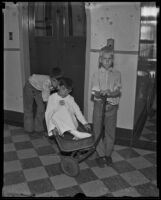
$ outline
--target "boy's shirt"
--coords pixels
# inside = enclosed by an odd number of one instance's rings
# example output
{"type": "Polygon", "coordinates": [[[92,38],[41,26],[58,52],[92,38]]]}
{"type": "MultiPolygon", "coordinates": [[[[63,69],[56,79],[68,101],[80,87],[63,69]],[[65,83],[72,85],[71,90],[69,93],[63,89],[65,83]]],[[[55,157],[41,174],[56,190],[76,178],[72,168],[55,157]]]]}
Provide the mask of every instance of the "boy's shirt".
{"type": "Polygon", "coordinates": [[[77,118],[83,125],[86,124],[87,124],[87,122],[82,113],[79,107],[72,96],[70,95],[66,96],[68,97],[63,98],[56,93],[55,93],[51,95],[50,96],[48,102],[47,108],[45,114],[45,118],[47,126],[49,136],[53,134],[51,132],[55,127],[55,126],[52,121],[52,117],[55,112],[58,111],[61,106],[62,106],[60,102],[63,101],[64,101],[64,105],[69,111],[69,112],[71,115],[73,122],[77,128],[78,126],[77,118]]]}
{"type": "Polygon", "coordinates": [[[50,77],[48,75],[44,75],[34,74],[33,75],[29,77],[29,81],[32,86],[36,89],[40,91],[42,91],[42,97],[44,102],[48,101],[49,95],[50,97],[50,92],[52,88],[51,81],[50,82],[50,77]]]}
{"type": "MultiPolygon", "coordinates": [[[[110,91],[114,91],[118,89],[121,89],[122,85],[121,84],[121,73],[118,71],[111,68],[108,70],[105,69],[101,67],[94,73],[92,80],[92,94],[94,94],[94,91],[106,90],[109,89],[110,91]]],[[[107,100],[110,104],[115,105],[119,104],[120,97],[109,97],[111,98],[107,98],[107,100]]],[[[95,100],[97,100],[96,97],[95,100]]]]}

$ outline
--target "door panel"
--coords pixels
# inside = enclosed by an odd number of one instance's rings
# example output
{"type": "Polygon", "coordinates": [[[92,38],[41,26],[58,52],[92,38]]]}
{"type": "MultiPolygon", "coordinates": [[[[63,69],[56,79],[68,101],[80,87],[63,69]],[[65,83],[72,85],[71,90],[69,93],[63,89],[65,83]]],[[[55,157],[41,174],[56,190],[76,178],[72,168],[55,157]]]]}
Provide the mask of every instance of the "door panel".
{"type": "Polygon", "coordinates": [[[40,74],[50,74],[51,69],[54,67],[60,67],[63,71],[65,76],[69,77],[73,80],[74,84],[74,89],[72,94],[79,105],[81,109],[83,109],[84,91],[85,51],[86,43],[85,32],[86,28],[85,19],[85,12],[84,3],[58,2],[39,2],[35,3],[29,3],[29,33],[30,31],[29,38],[30,52],[31,74],[35,73],[40,74]],[[74,12],[77,7],[78,12],[74,12]]]}
{"type": "Polygon", "coordinates": [[[57,41],[48,37],[35,37],[34,40],[34,50],[36,61],[36,65],[33,65],[31,68],[31,73],[47,74],[49,75],[51,71],[51,68],[59,66],[58,65],[58,54],[57,41]]]}
{"type": "Polygon", "coordinates": [[[84,75],[85,67],[85,39],[75,38],[72,39],[64,42],[64,49],[62,58],[60,61],[61,64],[59,65],[63,66],[64,74],[68,77],[72,78],[74,86],[73,91],[73,96],[74,96],[76,101],[83,110],[83,106],[84,86],[84,81],[85,73],[84,75]]]}

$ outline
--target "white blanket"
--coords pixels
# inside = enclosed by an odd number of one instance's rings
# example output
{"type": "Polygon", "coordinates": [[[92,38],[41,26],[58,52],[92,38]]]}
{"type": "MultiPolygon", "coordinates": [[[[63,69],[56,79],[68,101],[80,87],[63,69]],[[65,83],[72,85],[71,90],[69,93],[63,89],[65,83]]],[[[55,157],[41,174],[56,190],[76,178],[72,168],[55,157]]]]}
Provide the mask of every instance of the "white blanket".
{"type": "Polygon", "coordinates": [[[92,135],[86,132],[83,132],[77,131],[77,128],[74,123],[71,116],[69,111],[68,110],[65,106],[61,106],[59,110],[54,113],[52,117],[52,121],[58,130],[61,136],[64,132],[68,131],[73,135],[76,137],[74,139],[78,138],[78,139],[90,137],[92,135]]]}

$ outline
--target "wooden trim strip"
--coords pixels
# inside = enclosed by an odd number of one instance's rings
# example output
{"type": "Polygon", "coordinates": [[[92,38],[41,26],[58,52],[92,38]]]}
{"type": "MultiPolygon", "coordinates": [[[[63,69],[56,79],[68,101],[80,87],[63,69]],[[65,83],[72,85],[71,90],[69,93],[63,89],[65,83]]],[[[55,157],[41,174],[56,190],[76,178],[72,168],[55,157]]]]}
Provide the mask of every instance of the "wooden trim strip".
{"type": "MultiPolygon", "coordinates": [[[[117,54],[125,54],[138,55],[139,53],[139,51],[125,51],[119,50],[115,50],[114,53],[117,54]]],[[[100,52],[100,49],[91,49],[90,52],[95,52],[93,53],[100,52]]]]}
{"type": "Polygon", "coordinates": [[[17,111],[4,110],[4,123],[12,125],[19,126],[23,127],[24,113],[16,112],[17,111]]]}
{"type": "Polygon", "coordinates": [[[69,35],[72,36],[73,36],[73,22],[72,19],[73,21],[72,14],[72,6],[71,2],[68,2],[68,12],[69,26],[69,35]]]}
{"type": "Polygon", "coordinates": [[[20,51],[20,48],[4,48],[4,51],[20,51]]]}

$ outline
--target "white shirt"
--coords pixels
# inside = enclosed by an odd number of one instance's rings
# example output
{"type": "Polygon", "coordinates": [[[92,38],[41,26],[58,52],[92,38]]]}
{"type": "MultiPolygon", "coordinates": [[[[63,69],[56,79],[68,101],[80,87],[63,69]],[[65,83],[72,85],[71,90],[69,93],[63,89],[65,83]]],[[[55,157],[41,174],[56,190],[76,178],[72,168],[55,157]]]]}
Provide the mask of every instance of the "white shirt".
{"type": "Polygon", "coordinates": [[[44,75],[34,74],[33,75],[29,77],[29,81],[31,85],[35,88],[40,91],[42,91],[42,95],[43,101],[46,101],[44,102],[48,101],[49,95],[50,97],[50,92],[52,88],[52,86],[50,78],[48,75],[44,75]]]}
{"type": "Polygon", "coordinates": [[[55,126],[52,120],[52,118],[53,114],[57,112],[62,106],[61,104],[60,106],[60,101],[64,100],[65,105],[68,110],[70,114],[72,119],[75,126],[75,127],[79,127],[78,126],[77,118],[83,125],[86,124],[87,124],[87,122],[82,113],[79,107],[72,96],[70,95],[66,96],[68,97],[62,98],[62,97],[57,94],[59,93],[55,93],[51,95],[50,96],[48,100],[47,108],[45,113],[45,117],[48,133],[49,136],[53,134],[51,132],[55,127],[55,126]]]}

